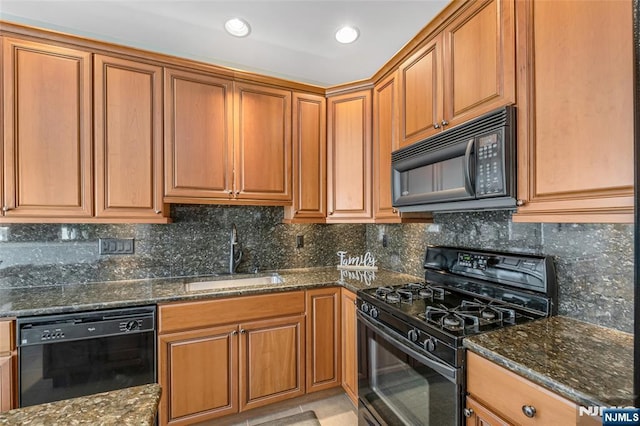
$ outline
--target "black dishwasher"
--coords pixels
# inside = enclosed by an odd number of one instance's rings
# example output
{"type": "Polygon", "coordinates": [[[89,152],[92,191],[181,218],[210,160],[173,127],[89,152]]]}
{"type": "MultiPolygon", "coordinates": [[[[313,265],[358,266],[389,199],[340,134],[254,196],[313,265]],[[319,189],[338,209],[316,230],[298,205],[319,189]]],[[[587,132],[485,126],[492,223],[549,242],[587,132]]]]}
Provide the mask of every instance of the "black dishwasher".
{"type": "Polygon", "coordinates": [[[155,324],[156,306],[141,307],[19,318],[17,322],[19,399],[19,406],[23,407],[134,386],[156,382],[156,341],[155,324]]]}

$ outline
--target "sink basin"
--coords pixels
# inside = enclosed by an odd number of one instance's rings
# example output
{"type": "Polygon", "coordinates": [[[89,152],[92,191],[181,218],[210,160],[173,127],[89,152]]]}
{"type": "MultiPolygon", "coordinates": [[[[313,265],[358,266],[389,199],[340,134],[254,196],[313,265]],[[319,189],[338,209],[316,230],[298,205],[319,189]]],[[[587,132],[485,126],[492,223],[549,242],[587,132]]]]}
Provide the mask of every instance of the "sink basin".
{"type": "Polygon", "coordinates": [[[270,276],[253,277],[245,278],[233,278],[209,281],[194,282],[186,283],[185,286],[186,291],[196,291],[211,290],[225,288],[230,288],[251,286],[268,285],[280,284],[284,283],[284,279],[279,274],[275,274],[270,276]]]}

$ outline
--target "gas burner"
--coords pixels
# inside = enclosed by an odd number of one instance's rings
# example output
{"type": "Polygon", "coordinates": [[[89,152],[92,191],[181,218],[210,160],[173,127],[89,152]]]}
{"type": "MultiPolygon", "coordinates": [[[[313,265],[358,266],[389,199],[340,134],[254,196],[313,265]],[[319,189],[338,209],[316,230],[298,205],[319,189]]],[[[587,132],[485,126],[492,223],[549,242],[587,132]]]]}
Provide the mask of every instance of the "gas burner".
{"type": "Polygon", "coordinates": [[[516,313],[514,309],[508,307],[495,305],[493,301],[487,303],[474,299],[473,301],[467,300],[461,302],[460,309],[478,316],[484,320],[507,324],[515,324],[516,320],[516,313]]]}
{"type": "Polygon", "coordinates": [[[496,314],[495,312],[487,310],[483,310],[485,311],[481,311],[481,317],[484,319],[491,320],[495,319],[497,315],[496,314]]]}
{"type": "Polygon", "coordinates": [[[444,288],[440,287],[435,287],[430,285],[426,285],[421,289],[419,290],[419,294],[423,299],[436,300],[445,300],[445,292],[444,288]]]}
{"type": "Polygon", "coordinates": [[[381,286],[383,287],[378,287],[375,291],[376,296],[380,299],[386,300],[386,297],[389,293],[394,292],[393,288],[389,287],[381,286]]]}
{"type": "Polygon", "coordinates": [[[401,298],[400,294],[396,291],[397,292],[390,292],[386,294],[385,299],[388,302],[392,303],[396,303],[400,302],[401,298]]]}
{"type": "Polygon", "coordinates": [[[454,331],[473,332],[479,332],[480,321],[478,317],[467,312],[463,312],[458,310],[459,307],[449,308],[443,305],[439,306],[427,306],[424,316],[426,321],[436,324],[441,328],[454,331]]]}

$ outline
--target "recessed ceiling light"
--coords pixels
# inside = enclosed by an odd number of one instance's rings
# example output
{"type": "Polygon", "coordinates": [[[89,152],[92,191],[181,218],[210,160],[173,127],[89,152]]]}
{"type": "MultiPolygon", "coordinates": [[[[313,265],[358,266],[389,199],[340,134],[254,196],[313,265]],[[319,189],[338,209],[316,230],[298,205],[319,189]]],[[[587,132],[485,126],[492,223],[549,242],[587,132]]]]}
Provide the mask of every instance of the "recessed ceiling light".
{"type": "Polygon", "coordinates": [[[245,20],[238,18],[233,18],[225,21],[225,30],[230,34],[237,37],[245,37],[250,33],[251,29],[249,25],[245,20]]]}
{"type": "Polygon", "coordinates": [[[356,27],[348,26],[344,26],[337,31],[335,35],[337,41],[344,44],[348,44],[354,42],[359,36],[359,31],[356,27]]]}

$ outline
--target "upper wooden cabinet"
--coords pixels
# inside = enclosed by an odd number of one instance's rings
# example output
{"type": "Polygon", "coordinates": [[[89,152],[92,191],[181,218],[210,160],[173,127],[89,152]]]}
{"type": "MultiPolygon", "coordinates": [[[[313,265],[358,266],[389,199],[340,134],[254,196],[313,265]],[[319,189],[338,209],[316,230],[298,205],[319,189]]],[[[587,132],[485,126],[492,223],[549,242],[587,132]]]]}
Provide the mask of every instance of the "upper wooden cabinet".
{"type": "Polygon", "coordinates": [[[372,180],[371,107],[371,90],[361,90],[356,92],[333,96],[328,98],[328,136],[327,140],[328,148],[328,210],[327,223],[336,222],[373,222],[371,187],[372,180]]]}
{"type": "Polygon", "coordinates": [[[291,169],[291,92],[272,87],[243,83],[194,72],[170,69],[165,69],[165,202],[288,205],[292,200],[291,169]]]}
{"type": "Polygon", "coordinates": [[[632,6],[630,2],[549,2],[517,1],[518,39],[518,168],[518,195],[525,203],[513,217],[514,221],[550,222],[633,222],[633,184],[634,180],[633,147],[633,87],[632,6]]]}
{"type": "Polygon", "coordinates": [[[399,66],[400,112],[400,127],[399,148],[403,147],[504,105],[515,103],[515,28],[513,0],[491,0],[467,3],[462,10],[455,12],[454,16],[441,31],[434,34],[416,51],[399,66]]]}
{"type": "Polygon", "coordinates": [[[398,83],[397,74],[393,73],[374,86],[373,97],[373,191],[374,213],[376,222],[399,222],[399,214],[392,206],[391,173],[391,152],[398,148],[398,83]]]}
{"type": "Polygon", "coordinates": [[[231,197],[233,162],[233,81],[204,74],[166,68],[164,81],[165,87],[164,151],[165,159],[165,200],[185,202],[185,198],[203,198],[222,199],[231,197]]]}
{"type": "Polygon", "coordinates": [[[269,200],[286,204],[291,201],[291,91],[245,83],[235,83],[234,100],[235,119],[234,128],[234,197],[241,200],[248,199],[269,200]]]}
{"type": "Polygon", "coordinates": [[[94,55],[94,103],[96,194],[96,217],[162,218],[163,210],[162,117],[162,69],[158,66],[100,55],[94,55]]]}
{"type": "Polygon", "coordinates": [[[326,99],[322,96],[309,94],[293,93],[293,122],[292,126],[293,152],[293,206],[285,208],[285,223],[324,223],[327,214],[326,205],[327,194],[326,187],[327,183],[326,176],[326,99]]]}
{"type": "Polygon", "coordinates": [[[93,163],[92,146],[92,98],[91,53],[35,42],[4,37],[2,41],[3,47],[2,70],[3,94],[3,129],[4,137],[3,154],[4,178],[0,177],[0,183],[4,181],[2,208],[4,217],[8,219],[21,218],[50,218],[61,217],[77,219],[90,218],[93,214],[92,167],[93,163]]]}

